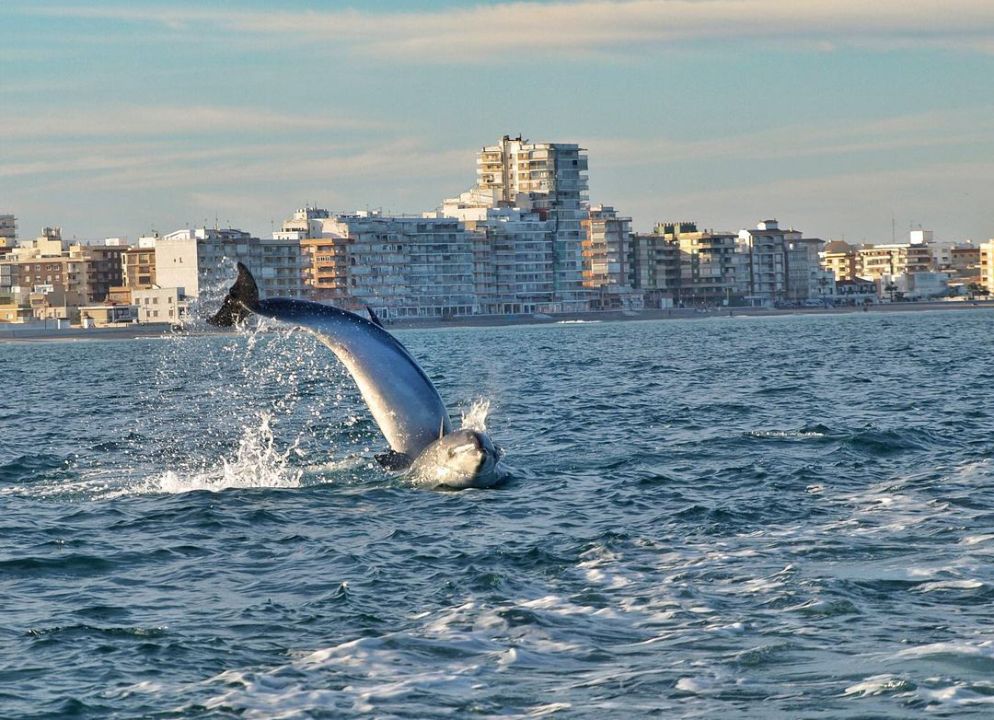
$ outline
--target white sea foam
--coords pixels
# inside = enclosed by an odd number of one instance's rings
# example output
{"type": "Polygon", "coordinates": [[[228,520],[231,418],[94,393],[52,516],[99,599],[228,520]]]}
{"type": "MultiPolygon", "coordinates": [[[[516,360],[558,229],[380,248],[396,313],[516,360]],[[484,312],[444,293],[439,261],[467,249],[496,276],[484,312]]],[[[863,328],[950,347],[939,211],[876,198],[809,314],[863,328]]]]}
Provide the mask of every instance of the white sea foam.
{"type": "Polygon", "coordinates": [[[299,487],[302,471],[291,466],[290,457],[300,454],[296,441],[284,450],[278,449],[272,427],[273,421],[272,415],[264,412],[259,414],[259,423],[245,426],[236,451],[231,458],[221,456],[219,464],[209,468],[199,468],[179,471],[169,470],[162,474],[145,480],[134,487],[121,490],[117,495],[158,493],[173,494],[202,490],[214,492],[232,488],[290,488],[299,487]]]}
{"type": "Polygon", "coordinates": [[[914,690],[914,684],[905,679],[891,674],[881,674],[868,677],[846,688],[843,694],[849,696],[875,696],[899,692],[914,690]]]}
{"type": "Polygon", "coordinates": [[[953,656],[977,658],[994,659],[994,639],[976,643],[956,642],[942,642],[927,644],[905,649],[895,654],[894,658],[905,659],[912,659],[942,656],[953,656]]]}
{"type": "Polygon", "coordinates": [[[940,590],[970,590],[985,587],[984,583],[975,579],[965,579],[961,580],[953,580],[930,582],[922,585],[917,589],[921,592],[928,592],[940,590]]]}

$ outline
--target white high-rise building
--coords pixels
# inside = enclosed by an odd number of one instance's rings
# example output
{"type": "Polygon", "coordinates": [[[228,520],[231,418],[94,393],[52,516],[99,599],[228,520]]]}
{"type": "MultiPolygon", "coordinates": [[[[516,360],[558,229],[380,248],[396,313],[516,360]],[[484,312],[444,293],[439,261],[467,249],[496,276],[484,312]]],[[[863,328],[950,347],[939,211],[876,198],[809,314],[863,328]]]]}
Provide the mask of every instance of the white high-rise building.
{"type": "Polygon", "coordinates": [[[583,292],[583,268],[581,247],[585,234],[583,223],[589,216],[587,175],[588,163],[585,150],[573,143],[532,143],[517,137],[504,136],[497,145],[487,146],[480,151],[477,161],[477,185],[472,192],[490,191],[497,206],[536,212],[540,219],[549,221],[553,248],[553,292],[557,309],[564,310],[584,309],[587,295],[583,292]]]}

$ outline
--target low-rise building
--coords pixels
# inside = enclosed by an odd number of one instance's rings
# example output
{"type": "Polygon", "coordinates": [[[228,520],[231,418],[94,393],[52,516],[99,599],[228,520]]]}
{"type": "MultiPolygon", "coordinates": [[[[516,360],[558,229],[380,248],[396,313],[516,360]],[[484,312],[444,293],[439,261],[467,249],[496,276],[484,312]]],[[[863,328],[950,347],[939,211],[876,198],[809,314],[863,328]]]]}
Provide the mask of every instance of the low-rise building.
{"type": "Polygon", "coordinates": [[[873,304],[879,302],[878,282],[858,277],[851,280],[836,281],[836,304],[845,305],[860,305],[873,304]]]}
{"type": "Polygon", "coordinates": [[[948,274],[943,272],[908,272],[891,278],[883,277],[882,286],[887,293],[894,292],[896,297],[903,300],[922,300],[943,297],[949,294],[948,274]]]}
{"type": "Polygon", "coordinates": [[[83,327],[116,327],[132,324],[137,320],[137,309],[132,305],[123,305],[108,303],[79,306],[80,320],[83,327]]]}
{"type": "Polygon", "coordinates": [[[858,248],[841,240],[827,242],[819,253],[820,266],[827,271],[832,272],[836,281],[851,280],[857,278],[857,268],[858,248]]]}
{"type": "Polygon", "coordinates": [[[933,270],[933,260],[932,253],[928,245],[923,243],[896,243],[898,244],[864,245],[859,249],[857,260],[857,273],[861,277],[878,280],[886,276],[893,277],[904,273],[929,272],[933,270]]]}
{"type": "Polygon", "coordinates": [[[187,318],[187,303],[178,288],[172,287],[165,288],[153,287],[154,288],[136,289],[132,291],[132,304],[136,309],[136,319],[139,324],[150,324],[161,323],[180,324],[187,318]]]}

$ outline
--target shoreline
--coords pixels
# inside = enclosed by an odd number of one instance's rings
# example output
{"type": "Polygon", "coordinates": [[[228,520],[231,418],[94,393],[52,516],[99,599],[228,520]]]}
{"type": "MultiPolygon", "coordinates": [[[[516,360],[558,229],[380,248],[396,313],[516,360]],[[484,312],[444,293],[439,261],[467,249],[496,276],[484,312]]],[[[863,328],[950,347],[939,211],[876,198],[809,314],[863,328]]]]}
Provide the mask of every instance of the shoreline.
{"type": "MultiPolygon", "coordinates": [[[[396,330],[513,326],[668,320],[682,320],[729,317],[776,317],[796,315],[842,315],[847,314],[940,311],[994,310],[994,300],[979,301],[917,303],[887,303],[868,306],[795,308],[772,309],[741,307],[727,307],[704,310],[691,308],[647,309],[640,311],[602,311],[548,315],[469,316],[447,320],[435,319],[395,321],[386,323],[387,330],[396,330]]],[[[6,326],[0,325],[0,343],[56,342],[61,341],[92,341],[166,337],[175,333],[168,324],[102,328],[20,328],[15,325],[6,326]]],[[[174,334],[222,334],[226,331],[180,331],[174,334]]]]}

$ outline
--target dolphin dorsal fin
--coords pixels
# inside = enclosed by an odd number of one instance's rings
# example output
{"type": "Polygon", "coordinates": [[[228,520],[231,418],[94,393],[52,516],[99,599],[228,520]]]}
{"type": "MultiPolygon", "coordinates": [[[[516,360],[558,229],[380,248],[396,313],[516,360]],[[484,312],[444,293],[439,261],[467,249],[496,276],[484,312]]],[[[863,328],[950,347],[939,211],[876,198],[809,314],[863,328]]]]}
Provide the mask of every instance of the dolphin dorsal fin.
{"type": "Polygon", "coordinates": [[[383,328],[383,325],[380,319],[371,307],[367,305],[366,308],[372,322],[379,327],[383,328]]]}

